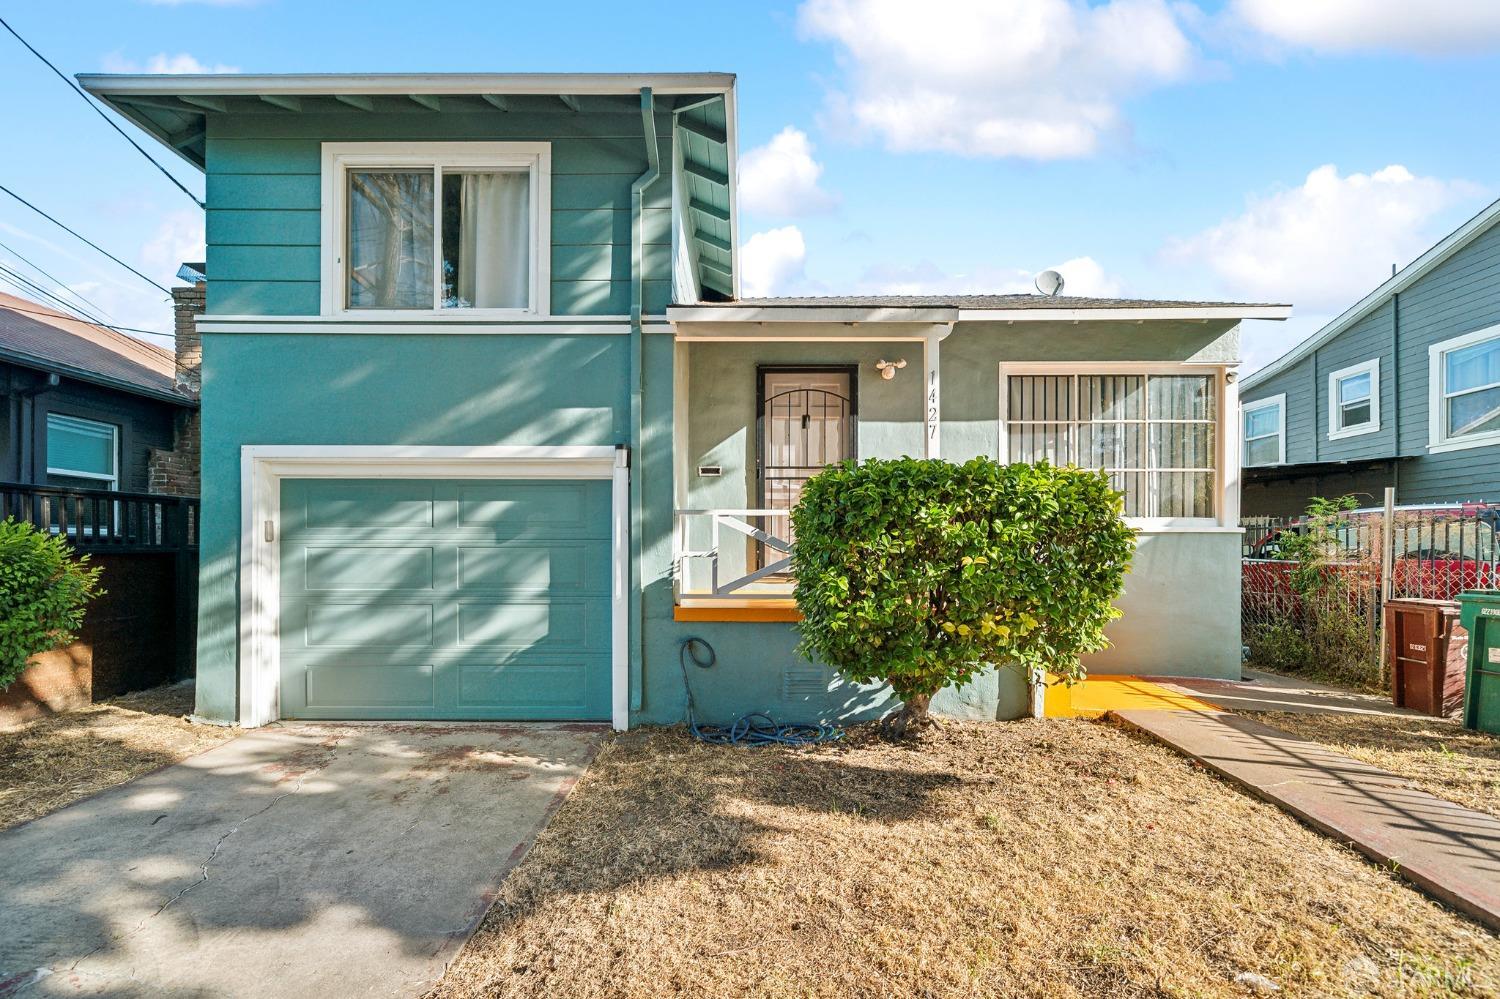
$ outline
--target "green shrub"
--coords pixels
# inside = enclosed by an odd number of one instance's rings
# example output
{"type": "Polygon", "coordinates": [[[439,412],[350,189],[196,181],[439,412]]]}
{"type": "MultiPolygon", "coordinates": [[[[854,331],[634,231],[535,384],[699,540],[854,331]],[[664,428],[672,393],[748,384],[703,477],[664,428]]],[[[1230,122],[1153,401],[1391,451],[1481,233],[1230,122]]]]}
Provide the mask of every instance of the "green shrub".
{"type": "Polygon", "coordinates": [[[87,603],[100,592],[98,585],[99,568],[87,566],[88,556],[77,557],[63,538],[39,531],[31,525],[9,518],[0,523],[0,690],[6,689],[23,671],[30,656],[69,643],[81,624],[87,603]]]}
{"type": "Polygon", "coordinates": [[[807,483],[793,512],[795,595],[801,615],[801,652],[859,683],[886,681],[904,705],[888,726],[894,736],[925,722],[929,699],[946,685],[962,686],[991,663],[1052,672],[1070,680],[1083,677],[1079,655],[1106,647],[1103,627],[1120,613],[1113,607],[1133,552],[1134,533],[1121,519],[1122,502],[1103,473],[1047,465],[1003,465],[985,458],[962,464],[904,458],[841,464],[824,470],[807,483]]]}

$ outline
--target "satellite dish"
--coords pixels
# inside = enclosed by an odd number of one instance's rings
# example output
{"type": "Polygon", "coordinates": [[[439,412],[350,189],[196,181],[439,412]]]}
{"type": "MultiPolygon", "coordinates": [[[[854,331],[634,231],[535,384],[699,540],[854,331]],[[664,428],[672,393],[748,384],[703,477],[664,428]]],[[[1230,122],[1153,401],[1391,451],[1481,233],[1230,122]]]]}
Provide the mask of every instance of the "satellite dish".
{"type": "Polygon", "coordinates": [[[1043,271],[1036,276],[1034,283],[1039,292],[1048,297],[1055,297],[1060,294],[1064,286],[1064,278],[1058,271],[1049,269],[1043,271]]]}

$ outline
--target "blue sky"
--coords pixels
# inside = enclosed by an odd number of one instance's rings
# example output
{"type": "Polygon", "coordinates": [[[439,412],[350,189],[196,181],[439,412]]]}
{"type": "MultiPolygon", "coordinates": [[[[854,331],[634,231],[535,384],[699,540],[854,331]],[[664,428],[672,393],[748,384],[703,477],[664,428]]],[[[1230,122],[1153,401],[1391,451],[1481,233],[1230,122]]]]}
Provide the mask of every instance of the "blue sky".
{"type": "MultiPolygon", "coordinates": [[[[1035,271],[1061,266],[1069,293],[1293,302],[1298,319],[1246,329],[1246,367],[1265,364],[1500,194],[1500,134],[1490,125],[1500,78],[1500,5],[1490,0],[1110,0],[1091,4],[1078,0],[813,0],[765,4],[710,2],[692,6],[577,2],[543,5],[448,2],[437,19],[428,4],[262,0],[83,0],[70,4],[7,4],[3,16],[65,72],[208,69],[250,72],[723,70],[739,73],[743,264],[748,293],[1026,291],[1035,271]]],[[[10,139],[0,181],[166,285],[180,260],[201,254],[201,213],[7,35],[0,35],[1,126],[10,139]]],[[[0,262],[24,268],[19,253],[124,325],[167,330],[170,310],[159,293],[9,200],[0,198],[0,262]]],[[[162,149],[158,156],[197,193],[203,179],[162,149]]]]}

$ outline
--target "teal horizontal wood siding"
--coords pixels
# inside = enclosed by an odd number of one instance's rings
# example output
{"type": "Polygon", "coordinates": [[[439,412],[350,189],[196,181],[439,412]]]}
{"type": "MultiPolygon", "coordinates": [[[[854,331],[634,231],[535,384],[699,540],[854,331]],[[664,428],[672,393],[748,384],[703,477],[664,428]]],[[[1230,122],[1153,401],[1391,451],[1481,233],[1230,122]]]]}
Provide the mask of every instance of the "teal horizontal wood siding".
{"type": "Polygon", "coordinates": [[[1500,502],[1500,446],[1429,454],[1429,346],[1500,323],[1500,228],[1488,230],[1399,295],[1387,297],[1370,314],[1292,366],[1243,390],[1242,404],[1285,393],[1288,464],[1403,459],[1359,475],[1331,476],[1245,490],[1245,513],[1280,514],[1304,508],[1311,495],[1326,495],[1346,487],[1360,494],[1360,502],[1379,504],[1385,485],[1397,487],[1397,503],[1500,502]],[[1329,374],[1376,357],[1380,358],[1381,426],[1377,433],[1329,440],[1329,374]]]}
{"type": "MultiPolygon", "coordinates": [[[[437,113],[417,111],[411,113],[210,116],[207,146],[207,246],[209,314],[315,315],[320,311],[321,144],[326,141],[548,141],[552,151],[552,314],[559,316],[625,315],[630,303],[631,184],[646,168],[640,117],[620,114],[437,113]]],[[[670,302],[671,184],[665,177],[648,191],[643,219],[646,311],[659,315],[670,302]]],[[[663,115],[657,122],[662,158],[671,162],[671,120],[663,115]]]]}

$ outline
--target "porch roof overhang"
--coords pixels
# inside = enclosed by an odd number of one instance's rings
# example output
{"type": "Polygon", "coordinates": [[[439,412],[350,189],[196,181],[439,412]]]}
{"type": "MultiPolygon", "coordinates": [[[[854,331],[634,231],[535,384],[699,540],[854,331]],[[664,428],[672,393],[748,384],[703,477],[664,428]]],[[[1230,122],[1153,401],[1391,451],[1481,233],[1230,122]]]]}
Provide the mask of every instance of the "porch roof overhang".
{"type": "Polygon", "coordinates": [[[669,306],[667,316],[680,340],[733,339],[737,340],[832,339],[868,340],[925,339],[939,326],[943,336],[962,323],[1063,322],[1197,322],[1230,326],[1244,319],[1286,320],[1292,314],[1290,305],[1270,304],[1008,295],[988,296],[885,296],[834,298],[745,299],[727,302],[669,306]]]}

